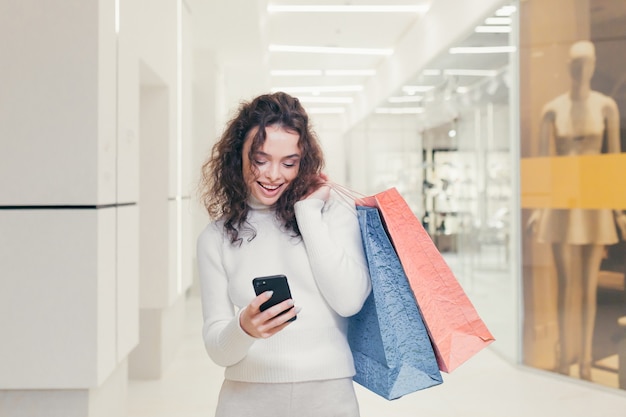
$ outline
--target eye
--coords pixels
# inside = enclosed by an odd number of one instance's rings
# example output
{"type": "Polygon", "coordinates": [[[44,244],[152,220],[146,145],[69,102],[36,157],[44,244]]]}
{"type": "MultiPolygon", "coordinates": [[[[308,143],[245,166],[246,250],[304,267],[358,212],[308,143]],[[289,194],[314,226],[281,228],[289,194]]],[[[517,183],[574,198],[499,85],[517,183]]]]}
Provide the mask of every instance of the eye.
{"type": "Polygon", "coordinates": [[[287,168],[292,168],[297,167],[299,163],[299,159],[297,158],[289,158],[291,159],[287,159],[283,160],[283,166],[287,168]]]}
{"type": "Polygon", "coordinates": [[[254,164],[258,166],[260,166],[264,165],[267,161],[258,160],[254,160],[254,164]]]}

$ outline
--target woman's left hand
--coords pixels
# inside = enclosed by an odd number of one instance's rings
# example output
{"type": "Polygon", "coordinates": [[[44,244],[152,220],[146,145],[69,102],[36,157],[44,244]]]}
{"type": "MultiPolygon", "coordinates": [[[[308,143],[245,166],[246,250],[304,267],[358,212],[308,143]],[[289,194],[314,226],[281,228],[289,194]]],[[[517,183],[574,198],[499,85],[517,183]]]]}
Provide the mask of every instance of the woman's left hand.
{"type": "Polygon", "coordinates": [[[330,186],[328,182],[328,178],[326,174],[319,174],[319,181],[316,189],[308,194],[304,199],[314,198],[319,199],[325,202],[328,201],[330,194],[330,186]]]}

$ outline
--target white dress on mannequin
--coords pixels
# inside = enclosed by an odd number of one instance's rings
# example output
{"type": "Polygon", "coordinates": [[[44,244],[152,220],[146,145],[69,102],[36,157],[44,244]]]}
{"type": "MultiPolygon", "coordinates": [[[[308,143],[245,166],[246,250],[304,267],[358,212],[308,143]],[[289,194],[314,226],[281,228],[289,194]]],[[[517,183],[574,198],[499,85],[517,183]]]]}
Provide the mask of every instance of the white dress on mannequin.
{"type": "MultiPolygon", "coordinates": [[[[554,141],[555,156],[568,156],[600,154],[606,128],[607,110],[618,109],[613,99],[596,91],[590,91],[588,96],[583,100],[571,101],[570,92],[560,95],[545,105],[544,110],[544,117],[552,121],[551,127],[553,131],[551,135],[554,141]]],[[[613,211],[609,209],[574,209],[544,209],[538,228],[538,241],[546,243],[594,244],[608,245],[617,243],[618,239],[614,219],[613,211]]]]}

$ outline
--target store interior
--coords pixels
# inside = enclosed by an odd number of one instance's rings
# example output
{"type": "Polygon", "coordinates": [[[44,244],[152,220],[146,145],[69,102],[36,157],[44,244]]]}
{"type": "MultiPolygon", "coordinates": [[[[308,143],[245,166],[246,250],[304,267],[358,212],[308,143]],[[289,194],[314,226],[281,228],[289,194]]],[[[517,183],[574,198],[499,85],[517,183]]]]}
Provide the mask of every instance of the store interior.
{"type": "Polygon", "coordinates": [[[488,324],[499,337],[493,348],[512,361],[518,356],[519,335],[509,324],[519,320],[517,308],[519,293],[515,278],[517,273],[515,237],[518,229],[516,187],[514,171],[518,157],[516,146],[518,138],[512,113],[516,111],[515,61],[514,47],[516,40],[515,5],[505,4],[491,12],[468,33],[413,76],[409,81],[378,105],[374,111],[348,133],[349,153],[355,155],[346,168],[351,183],[369,194],[394,186],[401,192],[463,285],[472,295],[472,299],[488,324]],[[487,300],[488,294],[499,293],[499,308],[493,308],[494,298],[487,300]],[[490,307],[480,308],[488,302],[490,307]]]}

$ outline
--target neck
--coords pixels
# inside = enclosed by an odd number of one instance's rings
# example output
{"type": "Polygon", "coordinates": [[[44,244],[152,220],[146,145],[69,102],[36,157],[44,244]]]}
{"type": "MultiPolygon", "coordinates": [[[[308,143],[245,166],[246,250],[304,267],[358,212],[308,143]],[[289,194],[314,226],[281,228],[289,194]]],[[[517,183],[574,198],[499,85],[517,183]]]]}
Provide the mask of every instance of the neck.
{"type": "Polygon", "coordinates": [[[248,199],[247,203],[252,209],[257,210],[268,210],[272,209],[272,206],[268,206],[262,203],[252,195],[250,195],[248,199]]]}
{"type": "Polygon", "coordinates": [[[589,96],[591,89],[589,84],[587,83],[573,83],[570,92],[570,97],[574,100],[578,100],[587,98],[589,96]]]}

